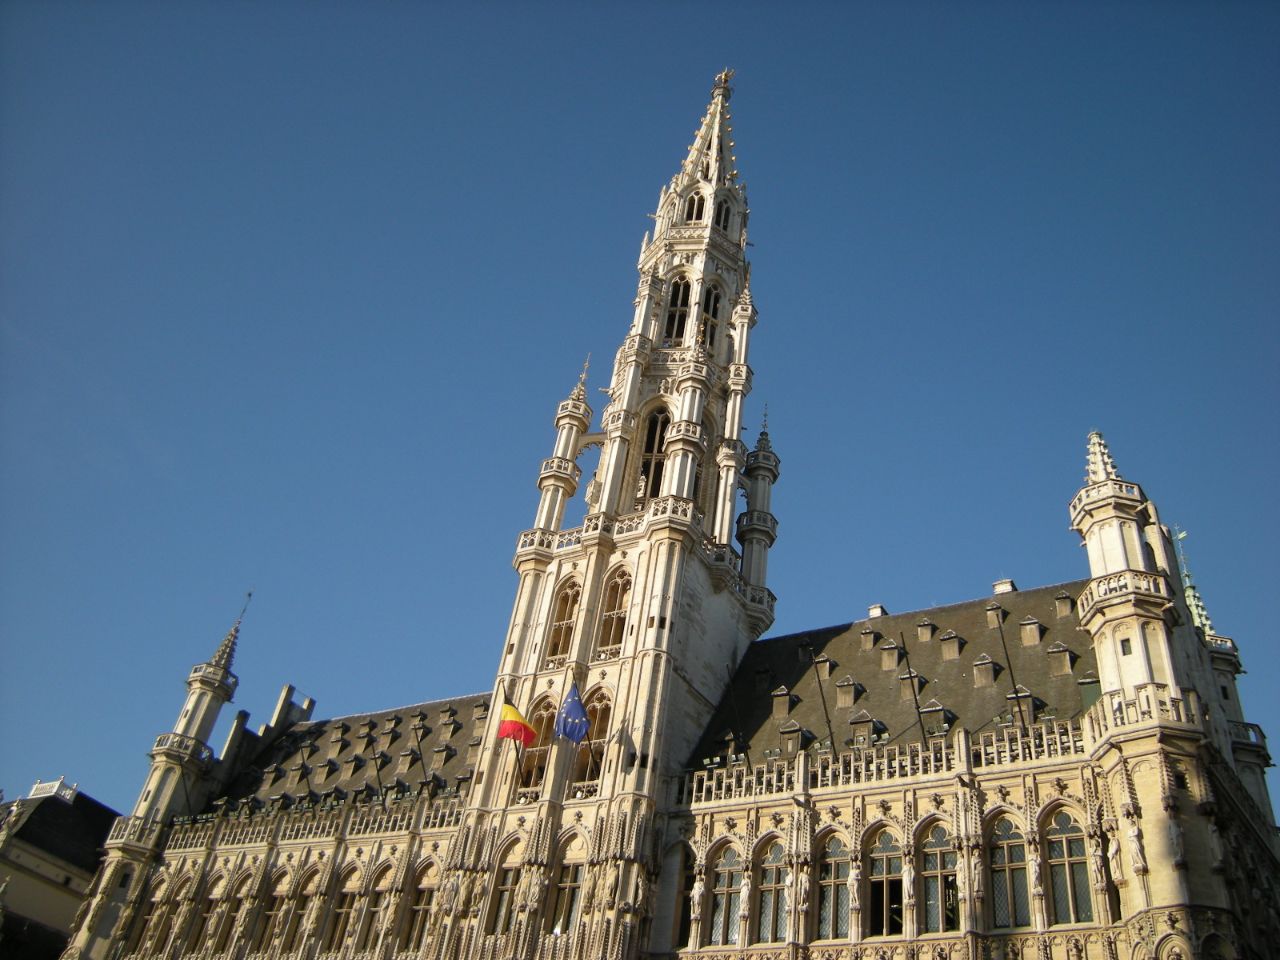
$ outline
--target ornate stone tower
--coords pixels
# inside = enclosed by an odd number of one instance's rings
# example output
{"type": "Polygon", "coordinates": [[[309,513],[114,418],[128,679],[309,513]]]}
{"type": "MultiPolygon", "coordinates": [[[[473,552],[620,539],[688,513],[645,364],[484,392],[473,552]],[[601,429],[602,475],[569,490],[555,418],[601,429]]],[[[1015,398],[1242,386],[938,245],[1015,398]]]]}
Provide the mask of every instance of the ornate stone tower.
{"type": "Polygon", "coordinates": [[[747,350],[757,315],[750,294],[746,248],[747,198],[735,168],[728,106],[731,72],[717,76],[710,103],[682,167],[659,194],[654,234],[643,239],[634,317],[616,357],[600,430],[592,433],[585,374],[555,412],[556,442],[538,477],[540,496],[533,527],[519,536],[514,562],[520,581],[497,675],[496,704],[506,695],[531,723],[537,738],[522,751],[496,735],[501,711],[493,710],[482,740],[463,828],[451,850],[446,895],[487,906],[450,919],[442,956],[526,956],[545,933],[574,930],[592,953],[631,956],[643,938],[651,895],[653,827],[744,650],[772,623],[774,598],[765,585],[766,556],[777,532],[769,501],[779,462],[765,432],[751,454],[741,441],[743,405],[752,383],[747,350]],[[553,736],[554,719],[576,683],[590,724],[581,744],[553,736]],[[585,518],[575,529],[563,529],[567,503],[580,490],[581,458],[598,449],[598,467],[584,490],[585,518]],[[738,515],[738,491],[746,492],[746,511],[738,515]]]}

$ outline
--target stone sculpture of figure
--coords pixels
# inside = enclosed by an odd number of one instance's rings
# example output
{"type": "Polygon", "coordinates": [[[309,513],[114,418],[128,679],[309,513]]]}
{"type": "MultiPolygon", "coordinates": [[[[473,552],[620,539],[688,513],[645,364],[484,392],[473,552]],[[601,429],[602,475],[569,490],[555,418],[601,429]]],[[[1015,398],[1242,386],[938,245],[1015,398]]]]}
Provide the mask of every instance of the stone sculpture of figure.
{"type": "Polygon", "coordinates": [[[583,888],[582,898],[583,912],[590,912],[593,908],[595,899],[596,879],[596,870],[594,866],[588,866],[586,869],[586,875],[583,888]]]}
{"type": "Polygon", "coordinates": [[[902,881],[905,899],[907,903],[913,903],[915,899],[915,891],[914,882],[915,876],[913,863],[910,854],[904,855],[902,870],[902,881]]]}
{"type": "Polygon", "coordinates": [[[606,897],[610,906],[614,903],[620,893],[619,886],[620,876],[618,863],[616,860],[609,863],[608,876],[605,889],[606,897]]]}
{"type": "Polygon", "coordinates": [[[1028,859],[1030,883],[1032,892],[1037,895],[1043,895],[1042,870],[1042,866],[1039,851],[1033,848],[1029,852],[1028,859]]]}
{"type": "Polygon", "coordinates": [[[1211,817],[1208,822],[1209,841],[1212,867],[1220,869],[1223,862],[1223,847],[1221,834],[1217,824],[1211,817]]]}
{"type": "Polygon", "coordinates": [[[1148,872],[1148,868],[1143,841],[1143,832],[1135,817],[1127,831],[1130,853],[1130,858],[1135,874],[1144,874],[1148,872]]]}
{"type": "Polygon", "coordinates": [[[1107,854],[1112,880],[1117,881],[1123,878],[1120,844],[1118,830],[1108,834],[1108,843],[1107,854]]]}
{"type": "Polygon", "coordinates": [[[984,894],[984,868],[981,856],[980,850],[975,850],[972,857],[971,868],[972,890],[972,894],[975,899],[982,899],[984,894]]]}
{"type": "Polygon", "coordinates": [[[1093,884],[1096,890],[1106,890],[1106,878],[1104,861],[1100,841],[1094,839],[1090,846],[1090,861],[1093,884]]]}
{"type": "Polygon", "coordinates": [[[642,870],[641,871],[636,874],[633,899],[634,907],[637,914],[642,917],[647,916],[649,907],[649,883],[642,870]]]}
{"type": "Polygon", "coordinates": [[[847,884],[849,896],[849,902],[852,909],[859,909],[860,905],[860,891],[862,872],[862,866],[860,858],[855,858],[852,862],[847,884]]]}
{"type": "Polygon", "coordinates": [[[456,905],[459,889],[458,879],[456,873],[450,871],[446,876],[441,888],[439,902],[441,910],[446,914],[452,913],[456,905]]]}
{"type": "Polygon", "coordinates": [[[692,919],[700,919],[701,916],[705,890],[703,878],[701,872],[694,875],[695,877],[690,894],[690,911],[692,919]]]}
{"type": "Polygon", "coordinates": [[[1168,833],[1170,851],[1174,865],[1183,865],[1185,861],[1184,831],[1181,822],[1175,817],[1171,816],[1168,821],[1167,829],[1168,833]]]}
{"type": "Polygon", "coordinates": [[[802,915],[808,912],[811,891],[811,878],[808,870],[803,868],[798,872],[797,889],[797,894],[796,898],[799,911],[802,915]]]}
{"type": "Polygon", "coordinates": [[[740,894],[740,898],[739,917],[744,920],[748,919],[750,910],[750,904],[752,888],[751,872],[745,872],[743,878],[740,894]]]}

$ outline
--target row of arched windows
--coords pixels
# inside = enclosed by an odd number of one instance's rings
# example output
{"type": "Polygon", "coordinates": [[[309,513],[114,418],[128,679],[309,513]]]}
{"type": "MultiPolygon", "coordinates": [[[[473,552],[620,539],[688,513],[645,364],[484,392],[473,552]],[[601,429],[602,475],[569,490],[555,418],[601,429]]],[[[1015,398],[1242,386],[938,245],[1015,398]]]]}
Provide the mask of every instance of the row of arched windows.
{"type": "MultiPolygon", "coordinates": [[[[624,568],[618,568],[607,577],[604,587],[603,613],[593,655],[597,659],[611,659],[619,654],[624,635],[632,585],[631,574],[624,568]]],[[[552,606],[552,618],[546,646],[546,667],[560,666],[570,653],[576,625],[582,590],[578,581],[571,579],[562,583],[556,593],[552,606]]]]}
{"type": "MultiPolygon", "coordinates": [[[[606,688],[598,687],[584,696],[583,705],[588,719],[587,736],[581,743],[577,744],[571,781],[575,783],[593,782],[599,779],[602,769],[605,747],[608,740],[612,708],[611,698],[606,688]]],[[[543,698],[535,703],[529,714],[528,719],[535,732],[535,742],[524,750],[521,771],[521,786],[525,788],[540,787],[545,778],[553,743],[555,722],[559,707],[549,698],[543,698]]],[[[567,746],[576,746],[566,741],[567,746]]]]}
{"type": "Polygon", "coordinates": [[[864,937],[889,937],[904,934],[907,903],[914,904],[917,933],[955,932],[960,929],[960,895],[965,888],[984,899],[983,917],[973,922],[993,930],[1031,926],[1031,895],[1039,889],[1044,892],[1049,925],[1092,922],[1095,914],[1085,833],[1070,812],[1060,809],[1049,821],[1042,838],[1043,865],[1014,820],[1004,816],[994,823],[985,846],[985,863],[976,862],[972,878],[966,876],[959,843],[940,822],[926,829],[913,856],[893,829],[881,828],[870,835],[859,857],[853,854],[843,838],[831,834],[823,841],[812,868],[804,868],[805,876],[792,878],[781,842],[765,845],[753,866],[732,843],[724,845],[707,860],[705,883],[695,877],[691,851],[685,850],[676,946],[689,946],[692,917],[703,917],[702,945],[737,945],[744,920],[750,942],[769,943],[786,939],[787,896],[797,896],[808,940],[847,940],[855,907],[864,937]]]}
{"type": "MultiPolygon", "coordinates": [[[[675,347],[685,344],[691,301],[692,284],[688,277],[680,276],[673,280],[668,295],[662,341],[663,347],[675,347]]],[[[724,296],[720,287],[712,282],[703,292],[699,320],[695,341],[700,340],[708,350],[714,350],[718,335],[724,296]]]]}
{"type": "MultiPolygon", "coordinates": [[[[684,220],[685,224],[703,223],[706,213],[706,195],[696,191],[687,198],[684,209],[684,220]]],[[[730,205],[727,199],[721,198],[716,202],[713,217],[714,227],[728,231],[731,213],[730,205]]]]}
{"type": "Polygon", "coordinates": [[[189,903],[192,879],[181,882],[170,897],[167,884],[157,886],[134,927],[125,954],[163,955],[170,944],[185,953],[225,955],[246,947],[249,954],[264,953],[278,942],[280,955],[292,954],[310,939],[318,939],[322,952],[336,951],[350,940],[356,953],[375,950],[380,942],[393,945],[396,952],[418,952],[424,944],[431,907],[437,890],[438,873],[434,865],[426,864],[412,874],[402,897],[392,897],[393,867],[386,864],[366,889],[361,873],[354,868],[343,875],[327,905],[317,902],[319,874],[314,873],[295,886],[288,872],[281,872],[271,883],[266,896],[255,896],[250,876],[241,877],[227,893],[225,878],[215,878],[191,911],[183,908],[189,903]]]}

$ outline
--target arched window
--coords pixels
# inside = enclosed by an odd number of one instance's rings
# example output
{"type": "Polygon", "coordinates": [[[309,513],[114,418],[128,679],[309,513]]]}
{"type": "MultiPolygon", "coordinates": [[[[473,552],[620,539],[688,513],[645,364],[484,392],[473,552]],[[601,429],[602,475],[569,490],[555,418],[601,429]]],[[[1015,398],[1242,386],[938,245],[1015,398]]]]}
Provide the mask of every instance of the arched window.
{"type": "Polygon", "coordinates": [[[303,932],[302,923],[307,914],[311,898],[319,895],[319,871],[314,871],[308,877],[296,897],[281,944],[281,954],[291,953],[301,945],[300,936],[303,932]]]}
{"type": "Polygon", "coordinates": [[[557,709],[548,698],[537,703],[531,711],[528,719],[535,732],[535,742],[523,751],[522,772],[522,786],[528,788],[540,787],[545,777],[557,709]]]}
{"type": "Polygon", "coordinates": [[[642,484],[639,492],[642,499],[647,500],[659,495],[661,490],[663,470],[665,462],[665,437],[670,424],[670,418],[665,411],[657,411],[650,415],[646,425],[644,445],[641,464],[641,476],[642,484]]]}
{"type": "Polygon", "coordinates": [[[730,209],[728,201],[723,198],[717,202],[715,209],[714,222],[717,228],[723,230],[727,230],[729,225],[730,209]]]}
{"type": "Polygon", "coordinates": [[[610,735],[611,707],[611,699],[605,688],[597,688],[586,697],[583,704],[588,718],[587,738],[579,745],[577,766],[574,779],[578,782],[589,782],[598,780],[602,771],[605,749],[610,735]]]}
{"type": "Polygon", "coordinates": [[[759,892],[759,904],[756,942],[782,942],[786,937],[786,885],[788,872],[785,865],[783,846],[779,843],[773,843],[761,861],[759,892]]]}
{"type": "MultiPolygon", "coordinates": [[[[520,867],[504,858],[504,865],[498,869],[492,899],[492,911],[489,918],[488,934],[504,934],[510,931],[515,917],[516,907],[516,894],[519,883],[520,867]]],[[[508,859],[513,855],[509,850],[508,859]]]]}
{"type": "Polygon", "coordinates": [[[271,891],[264,900],[257,931],[251,951],[255,953],[264,952],[269,948],[276,935],[278,926],[283,920],[284,908],[287,898],[289,879],[288,873],[281,873],[272,884],[271,891]]]}
{"type": "Polygon", "coordinates": [[[164,902],[166,886],[162,883],[156,887],[147,901],[134,933],[126,949],[125,954],[137,952],[140,947],[150,939],[155,943],[157,951],[162,948],[168,937],[169,917],[168,905],[164,902]]]}
{"type": "Polygon", "coordinates": [[[742,863],[735,849],[727,846],[715,865],[712,892],[712,905],[708,937],[709,943],[713,945],[737,944],[738,940],[738,920],[742,882],[742,863]]]}
{"type": "Polygon", "coordinates": [[[702,298],[701,337],[708,350],[713,350],[715,346],[721,310],[722,296],[720,289],[714,285],[709,285],[705,291],[702,298]]]}
{"type": "Polygon", "coordinates": [[[322,948],[324,952],[337,950],[342,946],[348,933],[360,884],[360,874],[353,870],[346,874],[332,906],[330,923],[327,937],[322,948]]]}
{"type": "Polygon", "coordinates": [[[851,867],[851,863],[848,849],[840,839],[833,837],[825,845],[819,865],[817,939],[842,939],[848,937],[849,901],[848,879],[851,867]]]}
{"type": "Polygon", "coordinates": [[[1026,869],[1026,852],[1025,839],[1010,819],[1004,818],[997,822],[992,834],[990,856],[993,926],[997,928],[1023,927],[1030,924],[1026,869]]]}
{"type": "Polygon", "coordinates": [[[685,223],[698,223],[702,222],[705,214],[705,197],[700,193],[695,193],[690,195],[686,202],[685,213],[685,223]]]}
{"type": "Polygon", "coordinates": [[[619,656],[623,639],[632,581],[630,573],[624,568],[618,568],[609,578],[605,585],[604,598],[604,610],[596,655],[601,659],[610,659],[619,656]]]}
{"type": "Polygon", "coordinates": [[[423,946],[431,907],[437,887],[437,873],[434,865],[428,864],[419,870],[413,890],[409,908],[409,918],[401,938],[399,952],[407,952],[418,953],[423,946]]]}
{"type": "Polygon", "coordinates": [[[561,587],[553,606],[553,618],[547,646],[547,667],[563,666],[563,659],[568,655],[573,635],[578,605],[581,594],[581,586],[575,581],[570,581],[561,587]]]}
{"type": "Polygon", "coordinates": [[[390,886],[392,878],[392,869],[388,864],[377,876],[367,898],[367,904],[355,950],[359,952],[369,951],[375,948],[382,927],[383,913],[387,905],[390,886]]]}
{"type": "Polygon", "coordinates": [[[1084,832],[1067,811],[1061,811],[1054,816],[1052,825],[1046,833],[1050,891],[1052,895],[1053,916],[1050,922],[1056,924],[1092,922],[1093,914],[1089,889],[1088,866],[1084,832]]]}
{"type": "Polygon", "coordinates": [[[873,936],[902,934],[903,929],[902,851],[899,843],[890,831],[882,830],[876,837],[869,851],[868,935],[873,936]]]}
{"type": "Polygon", "coordinates": [[[589,852],[588,844],[581,835],[575,833],[560,851],[559,860],[560,865],[556,878],[555,886],[546,919],[548,933],[557,936],[573,933],[578,924],[581,905],[580,898],[586,859],[589,852]]]}
{"type": "Polygon", "coordinates": [[[684,340],[685,328],[690,306],[691,288],[689,280],[684,277],[679,277],[671,283],[663,337],[663,347],[678,346],[684,340]]]}
{"type": "Polygon", "coordinates": [[[924,842],[921,881],[923,890],[924,912],[922,928],[924,932],[941,932],[959,930],[958,892],[956,875],[958,856],[955,846],[944,827],[938,825],[933,828],[924,842]]]}

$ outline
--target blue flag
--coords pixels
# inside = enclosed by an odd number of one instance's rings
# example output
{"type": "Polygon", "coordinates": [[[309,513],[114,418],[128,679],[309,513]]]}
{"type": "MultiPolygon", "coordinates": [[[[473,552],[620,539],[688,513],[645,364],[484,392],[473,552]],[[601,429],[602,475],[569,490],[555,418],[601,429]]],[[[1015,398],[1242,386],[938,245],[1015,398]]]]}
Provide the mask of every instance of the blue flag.
{"type": "Polygon", "coordinates": [[[588,716],[583,706],[575,680],[558,713],[555,723],[554,736],[566,738],[576,744],[580,743],[587,737],[589,722],[588,716]]]}

